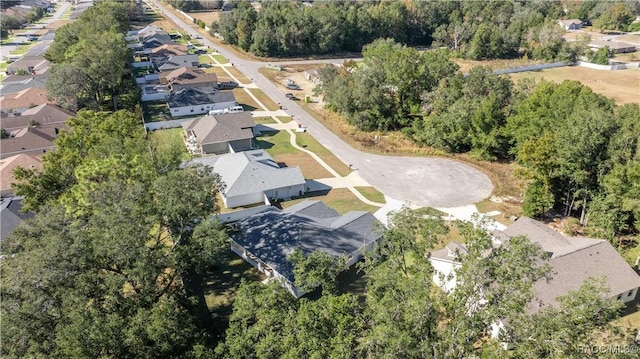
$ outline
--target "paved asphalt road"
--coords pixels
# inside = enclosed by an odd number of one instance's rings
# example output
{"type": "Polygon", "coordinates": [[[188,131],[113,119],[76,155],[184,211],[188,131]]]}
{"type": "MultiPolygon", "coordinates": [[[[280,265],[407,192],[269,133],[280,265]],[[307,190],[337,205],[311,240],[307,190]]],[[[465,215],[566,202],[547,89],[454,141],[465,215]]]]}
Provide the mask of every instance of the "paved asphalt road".
{"type": "MultiPolygon", "coordinates": [[[[0,60],[4,59],[19,46],[23,44],[28,43],[27,38],[34,34],[45,26],[50,24],[60,18],[65,11],[71,4],[66,2],[62,2],[52,17],[43,19],[43,23],[41,24],[31,26],[27,31],[15,37],[16,41],[2,46],[0,49],[0,60]]],[[[27,55],[29,56],[34,56],[45,52],[51,42],[46,39],[38,39],[39,43],[35,46],[36,51],[27,55]]]]}
{"type": "MultiPolygon", "coordinates": [[[[307,127],[309,133],[344,162],[353,166],[361,177],[387,196],[416,206],[430,206],[443,208],[463,206],[483,200],[491,194],[493,186],[488,177],[474,168],[460,162],[441,158],[384,156],[371,154],[356,150],[310,116],[296,103],[287,99],[282,91],[259,73],[258,68],[265,67],[266,63],[242,60],[226,49],[216,45],[207,39],[203,39],[204,44],[214,48],[229,60],[238,69],[248,77],[274,101],[286,104],[287,112],[307,127]]],[[[180,18],[167,10],[155,0],[151,0],[154,5],[159,8],[180,27],[192,33],[191,27],[180,18]]],[[[308,63],[331,62],[343,62],[343,58],[338,60],[306,61],[308,63]]]]}

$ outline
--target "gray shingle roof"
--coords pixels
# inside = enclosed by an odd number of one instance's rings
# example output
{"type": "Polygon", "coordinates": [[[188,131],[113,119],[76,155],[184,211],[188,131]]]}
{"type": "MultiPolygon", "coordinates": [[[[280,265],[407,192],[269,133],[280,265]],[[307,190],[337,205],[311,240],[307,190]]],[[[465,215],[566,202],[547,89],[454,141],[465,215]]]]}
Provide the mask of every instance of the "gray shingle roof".
{"type": "Polygon", "coordinates": [[[20,92],[21,91],[31,87],[43,88],[44,90],[46,83],[46,79],[42,78],[37,78],[31,77],[24,81],[25,82],[15,83],[3,86],[0,91],[4,94],[20,92]]]}
{"type": "Polygon", "coordinates": [[[53,104],[41,104],[41,105],[31,108],[25,111],[19,116],[2,117],[0,120],[1,127],[11,132],[16,129],[29,126],[31,121],[34,121],[41,125],[53,125],[55,124],[61,126],[66,123],[66,121],[75,116],[72,112],[63,109],[53,104]]]}
{"type": "MultiPolygon", "coordinates": [[[[240,232],[232,237],[241,246],[267,264],[291,282],[295,283],[292,264],[286,258],[293,250],[297,248],[308,254],[316,250],[322,250],[334,256],[348,256],[362,248],[381,238],[382,234],[375,231],[377,219],[370,212],[350,212],[342,216],[326,217],[318,218],[290,210],[281,211],[274,208],[268,211],[263,212],[237,222],[240,232]]],[[[326,206],[320,201],[308,201],[314,206],[326,206]]],[[[322,213],[329,213],[330,209],[326,211],[317,207],[313,210],[322,213]]]]}
{"type": "Polygon", "coordinates": [[[201,145],[220,143],[253,138],[253,131],[252,127],[255,125],[254,121],[249,112],[236,113],[201,117],[196,119],[183,122],[182,126],[185,131],[192,132],[196,137],[196,141],[201,145]]]}
{"type": "Polygon", "coordinates": [[[168,59],[157,68],[161,71],[171,71],[177,69],[181,67],[194,67],[198,66],[199,62],[198,55],[192,54],[194,55],[172,55],[167,58],[168,59]]]}
{"type": "Polygon", "coordinates": [[[23,213],[21,212],[22,204],[22,197],[14,197],[12,198],[3,199],[0,203],[0,240],[4,239],[9,236],[20,223],[22,221],[31,218],[35,215],[33,212],[23,213]]]}
{"type": "Polygon", "coordinates": [[[170,108],[174,108],[188,106],[192,106],[230,102],[235,102],[235,98],[232,92],[225,91],[221,92],[214,92],[212,93],[203,91],[197,88],[183,88],[176,91],[172,91],[167,98],[167,103],[170,108]]]}
{"type": "Polygon", "coordinates": [[[215,172],[219,174],[226,185],[225,194],[228,196],[239,196],[239,195],[266,191],[284,187],[305,184],[305,180],[298,166],[292,167],[280,168],[276,162],[263,150],[254,150],[216,156],[203,157],[192,160],[191,163],[199,163],[211,166],[215,172]]]}

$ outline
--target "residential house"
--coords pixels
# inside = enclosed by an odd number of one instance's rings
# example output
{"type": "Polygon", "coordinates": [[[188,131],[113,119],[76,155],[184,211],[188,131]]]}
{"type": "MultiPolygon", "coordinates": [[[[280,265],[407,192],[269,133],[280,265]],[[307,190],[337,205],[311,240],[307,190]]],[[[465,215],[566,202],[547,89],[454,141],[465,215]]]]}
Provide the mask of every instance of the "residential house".
{"type": "Polygon", "coordinates": [[[158,66],[163,64],[172,56],[183,56],[188,55],[188,51],[187,47],[183,45],[173,44],[165,44],[160,46],[159,46],[152,49],[148,52],[148,56],[151,61],[158,66]]]}
{"type": "Polygon", "coordinates": [[[306,182],[299,167],[287,167],[281,168],[269,155],[266,151],[261,149],[215,156],[200,157],[190,161],[189,165],[200,164],[212,167],[214,172],[219,174],[226,187],[222,194],[223,201],[227,208],[231,208],[260,203],[270,204],[269,200],[289,199],[295,196],[299,196],[306,192],[306,182]]]}
{"type": "Polygon", "coordinates": [[[76,115],[71,112],[52,104],[41,104],[41,105],[31,108],[23,112],[18,116],[9,116],[0,118],[0,126],[9,132],[34,125],[49,126],[57,126],[62,128],[67,121],[76,115]]]}
{"type": "Polygon", "coordinates": [[[153,35],[148,37],[143,40],[141,44],[142,44],[142,48],[147,49],[151,49],[167,44],[175,44],[175,42],[170,38],[168,34],[155,34],[153,35]]]}
{"type": "Polygon", "coordinates": [[[34,217],[35,213],[33,212],[22,213],[22,197],[13,197],[11,198],[4,198],[0,200],[0,240],[3,240],[8,237],[19,224],[24,220],[34,217]]]}
{"type": "Polygon", "coordinates": [[[205,92],[197,88],[183,88],[176,91],[172,91],[167,97],[167,102],[172,117],[189,116],[193,116],[207,113],[212,110],[219,110],[238,105],[232,92],[205,92]]]}
{"type": "Polygon", "coordinates": [[[49,61],[44,58],[44,56],[24,56],[18,60],[8,65],[5,71],[9,75],[13,74],[32,75],[39,74],[43,74],[47,72],[51,65],[49,61]]]}
{"type": "Polygon", "coordinates": [[[212,93],[216,91],[218,87],[217,75],[213,73],[206,73],[199,69],[188,67],[182,67],[167,73],[164,72],[160,74],[160,82],[163,84],[170,85],[172,91],[177,91],[186,88],[196,88],[204,92],[212,93]]]}
{"type": "Polygon", "coordinates": [[[28,76],[28,78],[23,81],[18,82],[14,82],[7,84],[3,81],[0,90],[1,94],[7,94],[19,92],[24,90],[28,88],[34,87],[38,88],[45,89],[46,85],[46,78],[34,77],[28,76]]]}
{"type": "Polygon", "coordinates": [[[199,63],[198,55],[192,54],[194,55],[172,55],[167,58],[165,62],[158,63],[158,70],[162,72],[167,71],[172,71],[178,69],[182,67],[198,67],[199,63]]]}
{"type": "Polygon", "coordinates": [[[594,40],[589,42],[588,47],[595,51],[606,46],[615,53],[627,53],[634,52],[638,49],[635,45],[628,43],[616,41],[598,40],[594,40]]]}
{"type": "MultiPolygon", "coordinates": [[[[567,237],[542,223],[526,217],[522,217],[503,231],[494,231],[494,246],[506,245],[510,238],[523,235],[528,237],[532,242],[537,244],[548,254],[548,263],[552,268],[550,281],[542,280],[533,284],[534,298],[527,308],[532,314],[545,307],[558,305],[557,298],[579,288],[586,279],[594,277],[604,277],[609,287],[609,295],[626,303],[634,300],[640,286],[640,277],[625,261],[611,245],[608,241],[583,237],[567,237]]],[[[445,290],[450,291],[455,289],[455,270],[459,267],[467,252],[463,244],[451,243],[443,249],[430,253],[429,259],[436,271],[433,280],[445,290]],[[445,277],[451,274],[450,278],[445,277]]]]}
{"type": "Polygon", "coordinates": [[[237,232],[231,236],[231,249],[267,276],[277,280],[297,299],[306,293],[304,289],[296,286],[292,263],[288,260],[288,256],[297,249],[308,255],[317,250],[323,251],[335,257],[344,257],[347,266],[353,265],[382,238],[382,233],[377,230],[379,221],[370,213],[361,211],[348,212],[342,216],[321,202],[308,200],[282,210],[273,207],[266,211],[238,221],[235,225],[237,232]]]}
{"type": "Polygon", "coordinates": [[[42,74],[30,75],[8,75],[2,79],[1,85],[4,86],[22,84],[31,80],[36,79],[45,81],[48,76],[48,72],[42,74]]]}
{"type": "Polygon", "coordinates": [[[583,23],[582,20],[578,19],[568,19],[564,20],[557,20],[557,23],[561,26],[566,30],[577,30],[581,29],[583,23]]]}
{"type": "Polygon", "coordinates": [[[248,150],[253,148],[253,129],[255,123],[250,113],[246,112],[202,117],[186,121],[181,124],[185,132],[186,143],[189,150],[194,153],[201,154],[222,154],[248,150]]]}
{"type": "Polygon", "coordinates": [[[20,113],[28,109],[48,102],[46,89],[35,87],[30,87],[19,92],[7,94],[0,97],[0,106],[1,112],[9,113],[12,112],[18,112],[20,113]]]}
{"type": "Polygon", "coordinates": [[[0,159],[0,197],[12,196],[14,191],[11,185],[16,182],[12,172],[15,168],[20,167],[27,169],[42,169],[42,163],[39,157],[26,154],[19,154],[4,159],[0,159]]]}
{"type": "Polygon", "coordinates": [[[311,69],[304,72],[304,78],[309,81],[316,85],[321,85],[321,81],[318,74],[317,69],[311,69]]]}
{"type": "Polygon", "coordinates": [[[0,159],[3,159],[20,154],[28,154],[38,156],[56,148],[54,141],[58,136],[60,128],[55,126],[34,126],[32,127],[26,127],[11,133],[11,137],[0,140],[0,148],[2,148],[0,155],[0,159]]]}

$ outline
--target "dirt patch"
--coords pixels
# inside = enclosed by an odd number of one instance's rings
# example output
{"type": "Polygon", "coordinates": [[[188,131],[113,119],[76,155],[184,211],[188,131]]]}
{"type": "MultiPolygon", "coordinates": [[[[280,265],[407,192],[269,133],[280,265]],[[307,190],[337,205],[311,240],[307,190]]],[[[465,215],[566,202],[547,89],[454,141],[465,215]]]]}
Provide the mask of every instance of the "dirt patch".
{"type": "Polygon", "coordinates": [[[210,26],[213,21],[217,21],[220,17],[220,12],[218,11],[212,11],[208,12],[202,12],[188,13],[188,15],[196,19],[201,20],[205,22],[206,26],[210,26]]]}
{"type": "Polygon", "coordinates": [[[473,68],[479,66],[483,66],[491,68],[492,70],[512,68],[528,66],[538,64],[545,63],[545,61],[539,60],[533,60],[525,59],[519,58],[521,59],[498,59],[492,60],[478,61],[463,59],[453,59],[451,60],[460,66],[459,72],[467,73],[473,68]]]}
{"type": "Polygon", "coordinates": [[[515,80],[526,78],[534,78],[537,82],[543,79],[559,83],[565,80],[576,80],[589,87],[595,92],[611,98],[618,104],[635,103],[640,105],[640,98],[638,89],[640,89],[640,70],[636,69],[630,69],[614,71],[608,71],[598,70],[577,66],[571,66],[531,72],[526,72],[514,74],[510,74],[511,78],[515,80]]]}
{"type": "Polygon", "coordinates": [[[282,154],[273,157],[275,161],[282,165],[284,164],[288,167],[292,167],[299,166],[305,179],[316,179],[333,177],[327,170],[314,160],[311,156],[303,152],[293,154],[282,154]]]}

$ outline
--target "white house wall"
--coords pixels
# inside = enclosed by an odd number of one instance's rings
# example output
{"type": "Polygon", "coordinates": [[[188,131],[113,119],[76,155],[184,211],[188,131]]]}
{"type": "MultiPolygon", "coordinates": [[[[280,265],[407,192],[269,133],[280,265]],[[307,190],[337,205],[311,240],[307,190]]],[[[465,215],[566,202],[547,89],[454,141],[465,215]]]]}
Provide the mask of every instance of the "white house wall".
{"type": "Polygon", "coordinates": [[[246,194],[235,196],[226,196],[226,202],[227,208],[231,208],[248,205],[258,203],[264,203],[264,196],[262,192],[256,192],[254,193],[246,194]]]}
{"type": "Polygon", "coordinates": [[[211,110],[220,110],[228,108],[237,105],[237,101],[230,101],[228,102],[212,103],[208,104],[187,106],[171,108],[171,115],[175,117],[193,115],[203,114],[207,113],[211,110]]]}
{"type": "Polygon", "coordinates": [[[433,281],[442,289],[447,292],[451,292],[455,288],[456,284],[455,274],[455,270],[460,267],[459,263],[437,259],[432,257],[430,261],[434,269],[433,281]],[[443,275],[443,279],[439,278],[443,275]],[[451,279],[447,279],[450,275],[451,279]]]}

